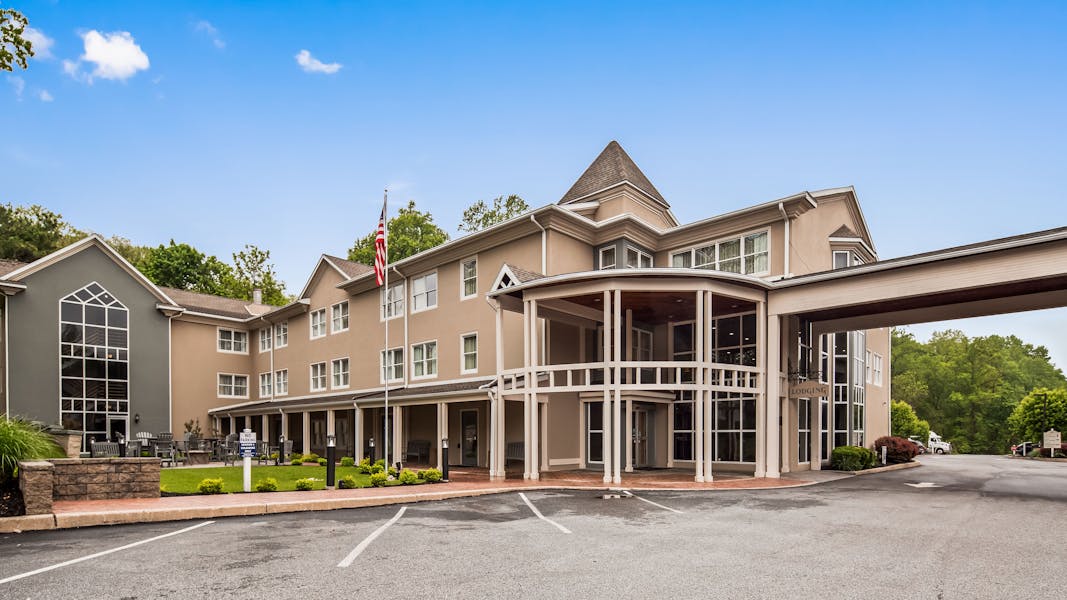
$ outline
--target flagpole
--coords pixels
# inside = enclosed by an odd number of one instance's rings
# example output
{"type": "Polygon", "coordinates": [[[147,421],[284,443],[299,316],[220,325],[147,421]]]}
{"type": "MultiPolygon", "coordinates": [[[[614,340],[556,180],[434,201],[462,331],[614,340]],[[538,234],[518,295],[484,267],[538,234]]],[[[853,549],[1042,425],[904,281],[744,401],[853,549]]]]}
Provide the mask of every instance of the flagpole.
{"type": "Polygon", "coordinates": [[[385,473],[388,474],[390,463],[389,459],[390,443],[389,388],[389,383],[392,373],[391,360],[389,354],[389,324],[390,316],[388,312],[390,306],[388,273],[389,269],[388,252],[389,248],[388,239],[388,217],[387,213],[388,197],[387,187],[384,191],[383,206],[383,216],[385,244],[384,267],[384,299],[385,309],[383,310],[385,319],[385,349],[383,355],[383,366],[388,366],[383,378],[384,382],[384,443],[385,473]]]}

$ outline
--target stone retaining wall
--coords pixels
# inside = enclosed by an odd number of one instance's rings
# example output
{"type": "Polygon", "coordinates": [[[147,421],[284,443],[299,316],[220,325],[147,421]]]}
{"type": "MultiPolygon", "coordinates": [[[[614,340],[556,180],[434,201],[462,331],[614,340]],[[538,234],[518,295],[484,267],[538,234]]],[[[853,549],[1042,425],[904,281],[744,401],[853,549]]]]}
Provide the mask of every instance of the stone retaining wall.
{"type": "Polygon", "coordinates": [[[92,500],[134,498],[160,498],[160,460],[156,458],[106,458],[86,459],[68,458],[43,461],[19,462],[19,482],[28,515],[51,513],[53,500],[92,500]]]}

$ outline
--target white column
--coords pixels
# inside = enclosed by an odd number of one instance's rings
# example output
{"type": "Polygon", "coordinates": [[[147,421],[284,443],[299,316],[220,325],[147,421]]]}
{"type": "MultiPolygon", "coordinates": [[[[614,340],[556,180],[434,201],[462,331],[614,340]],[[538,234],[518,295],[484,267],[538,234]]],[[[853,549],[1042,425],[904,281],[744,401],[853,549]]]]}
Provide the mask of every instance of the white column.
{"type": "MultiPolygon", "coordinates": [[[[498,428],[498,400],[496,395],[489,395],[489,417],[488,422],[490,438],[489,443],[489,475],[491,479],[497,477],[497,464],[498,446],[497,442],[498,428]]],[[[438,410],[438,448],[440,445],[440,439],[445,436],[440,430],[440,404],[438,410]]],[[[498,386],[498,393],[500,389],[498,386]]]]}
{"type": "MultiPolygon", "coordinates": [[[[436,457],[437,455],[436,467],[438,470],[442,470],[442,458],[443,450],[441,447],[441,441],[446,435],[442,427],[442,415],[444,404],[442,403],[436,403],[436,440],[433,444],[437,448],[436,457]]],[[[490,477],[494,472],[494,465],[490,461],[490,477]]]]}
{"type": "Polygon", "coordinates": [[[668,434],[667,447],[667,460],[666,464],[667,468],[673,468],[674,464],[674,454],[673,450],[674,446],[673,440],[674,432],[674,415],[675,407],[672,401],[667,408],[667,421],[668,425],[667,430],[668,434]]]}
{"type": "Polygon", "coordinates": [[[547,402],[541,402],[535,405],[539,407],[538,415],[539,419],[539,438],[538,445],[540,456],[540,460],[539,473],[548,469],[548,410],[549,406],[547,402]]]}
{"type": "Polygon", "coordinates": [[[781,390],[780,368],[781,352],[780,317],[776,315],[769,317],[767,321],[767,333],[768,347],[767,351],[766,420],[766,478],[780,478],[781,446],[780,442],[781,438],[779,422],[779,413],[781,390]]]}
{"type": "Polygon", "coordinates": [[[710,389],[710,365],[712,361],[712,351],[713,345],[710,333],[713,323],[713,295],[711,291],[706,291],[703,309],[706,316],[704,322],[704,365],[702,369],[704,373],[703,388],[702,392],[705,397],[704,426],[704,476],[705,482],[713,481],[713,471],[712,467],[713,457],[714,404],[712,400],[713,394],[710,389]]]}
{"type": "MultiPolygon", "coordinates": [[[[441,420],[442,438],[449,437],[449,407],[447,403],[442,403],[441,414],[440,418],[441,420]]],[[[449,448],[445,453],[441,460],[446,463],[450,458],[453,446],[455,446],[462,441],[449,439],[449,448]]]]}
{"type": "MultiPolygon", "coordinates": [[[[580,398],[577,400],[579,411],[579,468],[584,470],[587,466],[587,460],[586,449],[588,436],[587,435],[587,405],[580,398]]],[[[583,362],[586,362],[583,358],[583,362]]]]}
{"type": "Polygon", "coordinates": [[[269,437],[269,420],[268,415],[265,414],[261,416],[261,424],[260,441],[270,442],[269,437]]]}
{"type": "MultiPolygon", "coordinates": [[[[628,395],[625,401],[625,446],[624,450],[625,460],[625,472],[629,473],[633,472],[633,423],[632,400],[628,395]]],[[[625,333],[631,338],[625,347],[624,354],[625,360],[630,361],[634,360],[633,353],[633,326],[632,309],[625,310],[625,333]]]]}
{"type": "Polygon", "coordinates": [[[503,308],[497,300],[495,306],[495,366],[497,374],[497,419],[492,422],[496,432],[495,442],[496,458],[495,464],[497,476],[503,478],[506,474],[506,436],[505,421],[506,401],[503,396],[503,379],[501,374],[505,367],[504,360],[503,323],[503,308]]]}
{"type": "Polygon", "coordinates": [[[821,470],[821,451],[822,409],[822,397],[817,397],[812,399],[810,425],[811,429],[810,460],[810,470],[821,470]]]}
{"type": "MultiPolygon", "coordinates": [[[[696,391],[693,395],[694,402],[692,414],[694,425],[695,448],[694,453],[695,472],[694,477],[695,482],[704,482],[704,414],[703,367],[696,369],[695,378],[696,391]]],[[[704,361],[704,311],[702,306],[704,297],[703,291],[697,291],[695,295],[695,315],[694,338],[693,342],[695,353],[696,362],[702,365],[704,361]]]]}
{"type": "Polygon", "coordinates": [[[280,435],[285,436],[286,440],[289,440],[288,425],[288,414],[283,412],[281,414],[281,428],[280,435]]]}
{"type": "Polygon", "coordinates": [[[354,456],[357,462],[363,458],[364,446],[363,428],[364,424],[364,418],[363,409],[354,405],[354,456]]]}
{"type": "MultiPolygon", "coordinates": [[[[532,373],[530,360],[531,356],[530,349],[532,343],[530,339],[531,325],[531,318],[529,301],[523,301],[523,319],[524,389],[529,391],[532,373]]],[[[524,471],[523,478],[528,480],[530,476],[530,452],[531,448],[530,431],[530,400],[528,391],[523,392],[523,409],[524,421],[523,438],[524,460],[524,471]]]]}
{"type": "Polygon", "coordinates": [[[327,415],[326,430],[326,435],[336,435],[336,414],[334,409],[330,409],[326,411],[327,415]]]}
{"type": "Polygon", "coordinates": [[[530,458],[530,479],[535,480],[539,479],[540,447],[540,418],[539,398],[537,390],[539,384],[538,369],[540,365],[539,332],[538,305],[536,300],[530,300],[529,304],[530,310],[530,351],[531,377],[529,383],[529,388],[531,392],[529,396],[530,426],[529,432],[530,448],[529,454],[530,458]]]}
{"type": "Polygon", "coordinates": [[[788,397],[781,397],[781,441],[781,473],[790,473],[791,454],[790,433],[796,426],[795,419],[796,411],[791,410],[791,404],[788,397]]]}
{"type": "Polygon", "coordinates": [[[621,410],[621,392],[620,388],[622,371],[619,364],[621,360],[622,338],[621,290],[615,289],[614,294],[613,312],[614,316],[613,327],[613,339],[615,367],[615,381],[613,435],[612,447],[614,475],[612,481],[616,484],[621,483],[621,466],[622,461],[621,452],[622,431],[621,410]]]}
{"type": "Polygon", "coordinates": [[[610,389],[611,385],[610,380],[613,372],[610,368],[611,359],[611,296],[609,291],[603,291],[603,333],[602,337],[603,352],[602,356],[605,367],[603,386],[602,431],[602,455],[604,467],[603,482],[608,483],[612,482],[611,453],[611,424],[612,418],[610,389]]]}
{"type": "Polygon", "coordinates": [[[310,447],[310,420],[308,411],[304,411],[302,414],[302,454],[308,454],[311,452],[310,447]]]}
{"type": "Polygon", "coordinates": [[[240,433],[236,428],[236,418],[230,415],[229,420],[229,429],[231,433],[240,433]]]}
{"type": "Polygon", "coordinates": [[[761,388],[756,401],[756,454],[755,477],[765,477],[767,464],[766,457],[766,398],[770,379],[770,373],[767,367],[767,362],[769,338],[767,334],[767,318],[766,306],[765,302],[757,302],[757,365],[761,382],[761,388]]]}

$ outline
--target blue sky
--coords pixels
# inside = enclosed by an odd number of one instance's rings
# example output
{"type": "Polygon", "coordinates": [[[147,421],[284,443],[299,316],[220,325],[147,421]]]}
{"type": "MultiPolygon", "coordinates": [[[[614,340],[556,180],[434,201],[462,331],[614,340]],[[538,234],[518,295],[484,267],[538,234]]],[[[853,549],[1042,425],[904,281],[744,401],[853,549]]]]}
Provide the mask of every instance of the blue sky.
{"type": "MultiPolygon", "coordinates": [[[[291,293],[299,290],[320,252],[344,255],[354,239],[375,227],[382,188],[388,185],[397,204],[412,198],[452,234],[466,204],[516,192],[534,206],[555,202],[608,141],[617,138],[670,202],[680,220],[689,221],[804,190],[855,185],[882,259],[1067,224],[1064,159],[1067,148],[1067,6],[1064,2],[722,3],[323,3],[285,3],[3,2],[23,11],[50,48],[24,72],[0,75],[0,202],[44,204],[80,227],[153,245],[175,238],[225,258],[248,242],[269,249],[291,293]]],[[[972,334],[1013,333],[1051,348],[1058,365],[1067,365],[1067,310],[953,323],[972,334]]],[[[939,325],[913,328],[922,338],[939,325]]]]}

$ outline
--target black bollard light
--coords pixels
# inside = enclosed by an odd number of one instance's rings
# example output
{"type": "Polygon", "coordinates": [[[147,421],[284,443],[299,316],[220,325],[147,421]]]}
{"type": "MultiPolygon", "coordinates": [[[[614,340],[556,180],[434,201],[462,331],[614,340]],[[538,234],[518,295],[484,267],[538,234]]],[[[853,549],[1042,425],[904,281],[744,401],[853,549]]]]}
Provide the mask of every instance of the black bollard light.
{"type": "Polygon", "coordinates": [[[370,457],[372,463],[377,460],[375,449],[375,441],[373,437],[369,438],[369,439],[370,457]]]}
{"type": "Polygon", "coordinates": [[[276,461],[276,466],[281,466],[284,462],[288,462],[288,458],[285,454],[285,438],[284,434],[279,436],[279,443],[276,461]]]}
{"type": "Polygon", "coordinates": [[[336,449],[335,445],[336,439],[335,435],[327,435],[327,445],[326,452],[327,456],[326,475],[326,489],[333,489],[335,482],[335,459],[336,449]]]}
{"type": "Polygon", "coordinates": [[[442,458],[441,462],[442,466],[442,481],[447,482],[449,478],[448,475],[449,472],[448,455],[449,442],[447,437],[441,439],[441,453],[442,458]]]}

